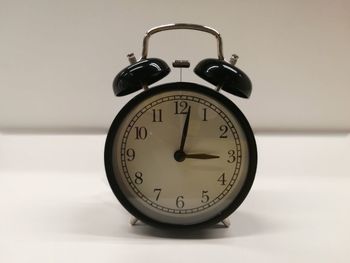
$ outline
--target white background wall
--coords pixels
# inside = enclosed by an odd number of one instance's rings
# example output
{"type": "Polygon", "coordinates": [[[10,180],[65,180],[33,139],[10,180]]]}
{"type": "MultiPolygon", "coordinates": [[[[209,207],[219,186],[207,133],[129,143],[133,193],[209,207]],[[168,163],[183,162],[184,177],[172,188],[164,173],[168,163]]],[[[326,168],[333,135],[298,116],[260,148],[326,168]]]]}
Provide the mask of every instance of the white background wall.
{"type": "MultiPolygon", "coordinates": [[[[224,42],[224,52],[227,59],[233,52],[241,56],[237,65],[249,75],[253,83],[252,99],[246,100],[235,97],[230,97],[243,111],[256,131],[350,131],[349,115],[350,111],[350,1],[344,0],[326,1],[322,0],[294,1],[260,0],[236,1],[87,1],[9,1],[0,0],[0,130],[85,131],[105,131],[118,111],[133,95],[121,98],[114,97],[111,86],[114,76],[124,67],[128,65],[125,55],[130,52],[140,55],[143,35],[150,27],[173,22],[187,22],[208,25],[221,32],[224,42]]],[[[150,56],[163,58],[170,64],[175,59],[188,59],[192,62],[191,69],[184,72],[184,80],[204,83],[192,73],[192,69],[201,58],[216,56],[216,43],[213,37],[199,32],[177,31],[160,33],[150,40],[150,56]]],[[[172,74],[161,82],[177,81],[180,73],[175,69],[172,74]]]]}

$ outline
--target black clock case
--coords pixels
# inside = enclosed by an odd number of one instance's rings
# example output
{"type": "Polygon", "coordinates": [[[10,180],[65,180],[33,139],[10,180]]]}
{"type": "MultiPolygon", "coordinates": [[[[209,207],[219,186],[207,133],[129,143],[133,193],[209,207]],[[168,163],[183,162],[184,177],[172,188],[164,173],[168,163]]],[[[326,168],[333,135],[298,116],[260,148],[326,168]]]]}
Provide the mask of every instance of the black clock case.
{"type": "Polygon", "coordinates": [[[225,96],[214,90],[195,83],[183,82],[176,82],[159,85],[139,94],[129,101],[121,110],[114,119],[108,132],[105,144],[104,161],[106,174],[111,188],[114,194],[127,211],[141,221],[157,228],[180,229],[194,229],[206,227],[216,224],[228,217],[231,214],[240,206],[248,194],[254,181],[257,165],[257,149],[254,135],[249,123],[243,114],[235,104],[225,96]],[[160,222],[145,215],[137,209],[130,203],[125,195],[121,191],[115,178],[112,162],[114,138],[121,122],[133,108],[145,99],[154,95],[167,91],[177,91],[175,90],[194,91],[209,96],[222,103],[229,109],[230,109],[241,125],[247,138],[249,154],[249,162],[247,176],[245,181],[239,193],[227,208],[222,211],[220,211],[212,218],[206,221],[200,223],[188,225],[172,224],[160,222]]]}

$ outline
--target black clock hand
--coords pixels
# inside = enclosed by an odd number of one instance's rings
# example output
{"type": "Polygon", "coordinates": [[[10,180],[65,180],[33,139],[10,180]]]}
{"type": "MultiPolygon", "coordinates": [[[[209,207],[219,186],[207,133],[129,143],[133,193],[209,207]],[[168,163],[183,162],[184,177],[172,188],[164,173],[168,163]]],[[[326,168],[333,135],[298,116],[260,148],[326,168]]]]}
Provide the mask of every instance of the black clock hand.
{"type": "Polygon", "coordinates": [[[195,154],[186,154],[185,152],[185,158],[198,159],[213,159],[220,158],[220,156],[208,154],[201,153],[195,154]]]}
{"type": "Polygon", "coordinates": [[[189,123],[190,116],[191,110],[191,106],[189,106],[184,125],[182,133],[181,142],[179,150],[180,152],[184,152],[184,147],[187,136],[189,123]]]}
{"type": "Polygon", "coordinates": [[[185,155],[184,150],[185,142],[187,137],[189,122],[191,110],[191,106],[189,106],[186,116],[185,122],[183,127],[181,139],[180,146],[179,150],[178,150],[174,153],[174,157],[176,161],[181,162],[185,160],[185,155]]]}

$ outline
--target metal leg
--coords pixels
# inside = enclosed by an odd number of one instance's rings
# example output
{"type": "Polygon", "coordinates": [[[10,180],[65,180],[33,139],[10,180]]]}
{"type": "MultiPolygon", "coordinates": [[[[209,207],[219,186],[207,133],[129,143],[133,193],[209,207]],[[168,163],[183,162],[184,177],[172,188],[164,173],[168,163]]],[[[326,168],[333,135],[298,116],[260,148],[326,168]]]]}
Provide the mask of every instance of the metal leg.
{"type": "Polygon", "coordinates": [[[130,223],[132,226],[136,225],[136,224],[139,220],[135,217],[131,217],[130,219],[130,223]]]}
{"type": "Polygon", "coordinates": [[[229,228],[231,224],[230,219],[228,218],[224,218],[226,219],[222,220],[223,225],[227,228],[229,228]]]}

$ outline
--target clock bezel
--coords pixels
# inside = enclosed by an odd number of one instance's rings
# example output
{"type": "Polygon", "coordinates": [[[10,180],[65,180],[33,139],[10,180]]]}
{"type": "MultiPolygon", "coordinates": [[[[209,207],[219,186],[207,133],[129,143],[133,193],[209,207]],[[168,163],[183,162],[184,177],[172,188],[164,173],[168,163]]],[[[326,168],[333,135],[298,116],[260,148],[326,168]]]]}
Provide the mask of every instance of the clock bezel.
{"type": "Polygon", "coordinates": [[[257,164],[257,150],[254,135],[249,123],[243,114],[233,102],[223,95],[211,89],[196,83],[182,82],[174,82],[160,85],[152,88],[137,95],[126,104],[117,115],[113,121],[106,138],[104,158],[106,174],[111,188],[115,196],[127,211],[140,220],[152,226],[164,228],[189,229],[205,227],[219,222],[226,218],[236,210],[242,203],[248,194],[254,181],[257,164]],[[144,214],[135,207],[130,202],[120,189],[116,179],[113,167],[113,149],[115,136],[122,122],[132,109],[147,98],[169,91],[178,91],[176,90],[191,91],[208,96],[221,103],[236,117],[242,128],[246,137],[249,155],[247,175],[243,184],[237,195],[232,201],[229,206],[225,208],[222,212],[203,222],[192,224],[177,224],[160,222],[144,214]]]}

